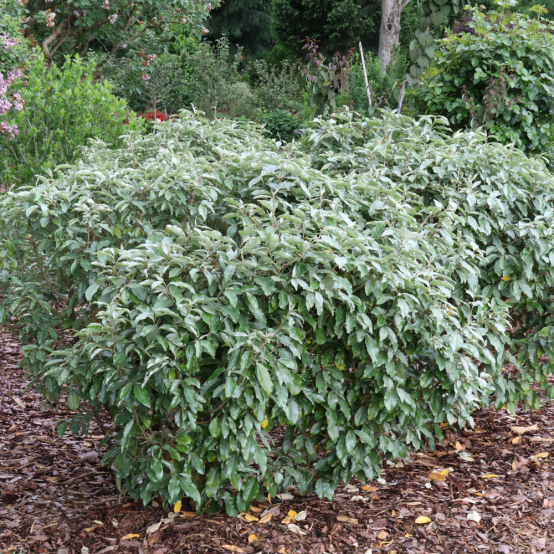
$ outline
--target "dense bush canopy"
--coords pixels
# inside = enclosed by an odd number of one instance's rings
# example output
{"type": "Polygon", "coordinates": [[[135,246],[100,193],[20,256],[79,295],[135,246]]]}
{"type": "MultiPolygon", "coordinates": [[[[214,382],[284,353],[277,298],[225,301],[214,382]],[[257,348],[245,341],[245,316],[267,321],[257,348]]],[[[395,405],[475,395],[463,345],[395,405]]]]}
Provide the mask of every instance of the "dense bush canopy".
{"type": "Polygon", "coordinates": [[[551,363],[538,364],[538,355],[550,352],[547,340],[552,276],[553,179],[542,162],[529,159],[515,148],[488,143],[484,135],[472,132],[452,133],[443,118],[414,120],[383,113],[383,119],[356,119],[349,112],[315,124],[299,143],[282,144],[262,137],[261,127],[224,120],[211,121],[183,111],[180,120],[160,124],[155,135],[128,134],[123,148],[114,151],[98,140],[83,152],[83,161],[60,167],[36,186],[8,193],[0,205],[2,320],[19,329],[28,370],[53,404],[64,393],[71,409],[79,410],[71,430],[86,430],[94,410],[106,409],[113,421],[106,461],[113,463],[125,488],[146,502],[159,493],[173,503],[186,494],[197,501],[197,509],[217,509],[223,501],[229,514],[245,511],[265,486],[272,496],[295,482],[302,493],[315,490],[320,497],[332,497],[335,487],[356,474],[363,482],[378,476],[382,456],[392,459],[433,443],[441,435],[440,422],[472,424],[471,410],[492,400],[513,410],[520,399],[535,407],[539,400],[528,384],[536,379],[552,399],[546,378],[551,363]],[[530,321],[531,337],[507,331],[508,310],[530,321]],[[504,373],[506,346],[522,355],[518,377],[504,373]],[[270,431],[281,424],[285,439],[275,444],[270,431]]]}

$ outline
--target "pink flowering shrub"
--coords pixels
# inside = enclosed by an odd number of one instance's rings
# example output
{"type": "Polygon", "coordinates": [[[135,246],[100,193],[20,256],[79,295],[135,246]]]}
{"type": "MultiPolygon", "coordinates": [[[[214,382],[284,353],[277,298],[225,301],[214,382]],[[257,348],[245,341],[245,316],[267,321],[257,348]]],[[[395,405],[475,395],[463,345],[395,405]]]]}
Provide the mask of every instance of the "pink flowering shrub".
{"type": "Polygon", "coordinates": [[[22,60],[21,49],[23,40],[20,38],[16,38],[18,29],[16,20],[8,19],[5,15],[0,17],[0,134],[5,135],[11,138],[17,135],[18,129],[17,125],[8,123],[5,119],[6,114],[11,110],[22,111],[24,103],[21,95],[21,91],[15,89],[14,85],[18,83],[23,75],[18,66],[22,60]]]}
{"type": "MultiPolygon", "coordinates": [[[[20,111],[23,109],[24,102],[21,96],[21,92],[20,90],[10,95],[8,90],[15,81],[22,77],[22,72],[19,70],[10,71],[5,75],[0,71],[0,116],[6,115],[11,108],[20,111]]],[[[9,124],[5,121],[0,120],[0,133],[13,137],[18,134],[18,127],[14,124],[9,124]]]]}

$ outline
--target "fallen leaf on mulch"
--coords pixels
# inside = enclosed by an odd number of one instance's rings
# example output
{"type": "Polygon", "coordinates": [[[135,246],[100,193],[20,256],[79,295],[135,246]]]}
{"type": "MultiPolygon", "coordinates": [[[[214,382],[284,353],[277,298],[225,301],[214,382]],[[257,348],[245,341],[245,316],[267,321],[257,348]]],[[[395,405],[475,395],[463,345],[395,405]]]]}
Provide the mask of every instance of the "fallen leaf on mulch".
{"type": "Polygon", "coordinates": [[[431,521],[430,518],[429,518],[425,516],[419,516],[415,521],[416,524],[425,524],[430,522],[431,521]]]}
{"type": "Polygon", "coordinates": [[[294,524],[289,524],[288,527],[289,531],[290,531],[297,535],[302,536],[307,534],[306,532],[300,529],[301,528],[294,524]]]}
{"type": "Polygon", "coordinates": [[[162,523],[161,521],[159,522],[148,526],[146,530],[147,534],[150,534],[154,533],[159,530],[160,527],[162,523]]]}
{"type": "Polygon", "coordinates": [[[354,524],[358,524],[358,519],[344,516],[337,516],[337,521],[341,522],[354,524]]]}
{"type": "Polygon", "coordinates": [[[124,536],[119,540],[129,540],[131,539],[140,537],[140,535],[138,534],[128,534],[124,536]]]}
{"type": "Polygon", "coordinates": [[[242,553],[243,551],[244,550],[239,547],[234,545],[221,545],[221,549],[222,547],[223,549],[231,552],[242,553]]]}
{"type": "Polygon", "coordinates": [[[467,520],[477,522],[475,523],[479,523],[480,522],[482,518],[480,514],[477,512],[473,510],[474,511],[469,512],[467,516],[467,520]]]}
{"type": "Polygon", "coordinates": [[[549,456],[549,453],[545,452],[542,452],[531,456],[531,459],[535,460],[536,459],[545,458],[549,456]]]}
{"type": "Polygon", "coordinates": [[[376,488],[368,485],[365,485],[361,487],[364,491],[372,492],[377,490],[376,488]]]}
{"type": "Polygon", "coordinates": [[[523,434],[534,431],[538,431],[538,425],[534,424],[536,425],[526,426],[527,427],[519,426],[511,426],[510,429],[514,432],[518,434],[523,434]]]}
{"type": "Polygon", "coordinates": [[[268,523],[271,520],[272,516],[271,512],[269,512],[261,518],[260,517],[259,523],[262,524],[268,523]]]}
{"type": "Polygon", "coordinates": [[[297,522],[300,521],[304,521],[307,517],[307,511],[305,510],[303,511],[302,511],[297,514],[296,513],[295,519],[297,522]]]}

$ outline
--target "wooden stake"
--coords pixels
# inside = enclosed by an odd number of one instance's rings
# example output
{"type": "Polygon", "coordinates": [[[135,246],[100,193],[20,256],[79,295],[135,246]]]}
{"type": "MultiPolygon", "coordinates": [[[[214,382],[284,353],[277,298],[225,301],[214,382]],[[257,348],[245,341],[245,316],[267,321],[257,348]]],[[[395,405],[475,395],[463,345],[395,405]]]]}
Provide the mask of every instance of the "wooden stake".
{"type": "Polygon", "coordinates": [[[403,101],[405,93],[405,89],[407,82],[407,80],[406,80],[402,82],[401,89],[400,89],[398,105],[397,113],[400,114],[402,109],[403,101]]]}
{"type": "Polygon", "coordinates": [[[367,94],[369,105],[370,106],[372,106],[371,93],[369,84],[367,74],[363,49],[361,41],[360,40],[359,45],[364,75],[367,94]]]}

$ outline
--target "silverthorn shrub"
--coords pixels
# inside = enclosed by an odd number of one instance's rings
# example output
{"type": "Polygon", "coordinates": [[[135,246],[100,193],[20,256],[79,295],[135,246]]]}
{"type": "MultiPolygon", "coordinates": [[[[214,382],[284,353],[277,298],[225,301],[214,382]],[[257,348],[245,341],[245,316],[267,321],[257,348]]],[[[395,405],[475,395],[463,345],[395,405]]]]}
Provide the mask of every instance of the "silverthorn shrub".
{"type": "MultiPolygon", "coordinates": [[[[410,450],[433,447],[443,422],[461,426],[473,423],[472,411],[497,397],[515,402],[522,396],[518,388],[502,393],[504,352],[512,340],[508,327],[509,294],[500,277],[483,289],[482,269],[496,268],[491,247],[507,250],[523,241],[522,256],[545,255],[552,243],[543,215],[551,205],[552,178],[542,164],[473,132],[451,133],[444,119],[424,118],[416,121],[384,113],[382,119],[356,119],[348,112],[315,124],[301,141],[283,145],[263,137],[263,128],[250,123],[209,119],[183,111],[180,119],[158,124],[155,135],[128,134],[117,151],[96,140],[83,150],[83,158],[74,165],[60,166],[36,185],[3,194],[0,206],[0,284],[3,295],[0,320],[20,333],[26,367],[40,391],[55,406],[63,394],[75,416],[58,430],[86,431],[94,413],[106,412],[113,421],[105,438],[111,445],[103,461],[113,466],[123,487],[145,503],[159,494],[173,504],[185,496],[195,499],[197,511],[225,508],[231,516],[248,509],[252,500],[296,484],[301,492],[332,498],[336,487],[357,475],[363,482],[378,477],[382,460],[406,456],[410,450]],[[504,235],[488,220],[491,212],[511,220],[504,235]],[[513,219],[512,199],[527,215],[525,221],[513,219]],[[491,225],[489,244],[473,227],[491,225]],[[285,435],[277,441],[271,431],[281,426],[285,435]]],[[[544,278],[536,277],[530,300],[544,293],[544,278]]]]}

